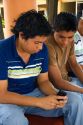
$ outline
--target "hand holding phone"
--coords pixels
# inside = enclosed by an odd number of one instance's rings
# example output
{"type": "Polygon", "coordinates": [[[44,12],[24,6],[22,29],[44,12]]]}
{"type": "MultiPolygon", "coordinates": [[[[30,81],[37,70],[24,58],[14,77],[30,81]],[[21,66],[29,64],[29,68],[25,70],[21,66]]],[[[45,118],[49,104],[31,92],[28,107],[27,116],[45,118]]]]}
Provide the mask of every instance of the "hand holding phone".
{"type": "MultiPolygon", "coordinates": [[[[62,96],[66,96],[67,94],[65,91],[61,90],[60,89],[58,93],[57,94],[57,95],[62,96]]],[[[58,99],[58,101],[64,100],[62,99],[58,99]]]]}

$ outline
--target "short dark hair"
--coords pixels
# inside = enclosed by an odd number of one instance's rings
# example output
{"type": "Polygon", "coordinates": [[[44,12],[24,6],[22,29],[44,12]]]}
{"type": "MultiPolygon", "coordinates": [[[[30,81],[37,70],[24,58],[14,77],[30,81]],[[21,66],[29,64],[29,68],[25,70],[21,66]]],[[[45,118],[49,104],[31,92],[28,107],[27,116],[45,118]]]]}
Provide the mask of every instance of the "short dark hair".
{"type": "Polygon", "coordinates": [[[44,35],[47,36],[51,34],[52,30],[52,29],[49,23],[45,17],[41,14],[35,10],[32,10],[25,12],[21,14],[15,22],[15,26],[13,27],[12,27],[11,31],[16,35],[17,39],[19,35],[19,32],[23,32],[24,39],[32,38],[38,35],[40,36],[44,35]]]}
{"type": "Polygon", "coordinates": [[[77,29],[77,21],[76,16],[71,13],[67,12],[62,12],[55,17],[53,27],[54,27],[54,31],[58,31],[56,32],[61,31],[68,31],[66,32],[71,31],[76,31],[77,29]]]}

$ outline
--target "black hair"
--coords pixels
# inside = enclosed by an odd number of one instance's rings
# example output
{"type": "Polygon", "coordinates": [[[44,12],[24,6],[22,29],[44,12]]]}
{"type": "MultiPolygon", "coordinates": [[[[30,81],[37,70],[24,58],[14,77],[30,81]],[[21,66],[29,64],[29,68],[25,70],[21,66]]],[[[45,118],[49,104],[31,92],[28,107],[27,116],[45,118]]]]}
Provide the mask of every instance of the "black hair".
{"type": "Polygon", "coordinates": [[[19,32],[23,32],[23,35],[24,39],[32,38],[38,35],[39,36],[43,36],[41,35],[47,36],[51,34],[52,30],[52,29],[49,23],[45,17],[41,14],[35,10],[32,10],[25,12],[21,14],[15,22],[15,25],[16,26],[12,27],[11,31],[15,34],[18,39],[19,35],[19,32]]]}
{"type": "Polygon", "coordinates": [[[62,12],[56,16],[54,20],[54,25],[53,23],[54,31],[60,32],[58,31],[68,31],[66,32],[70,31],[74,31],[74,33],[77,29],[77,21],[76,16],[71,13],[67,12],[62,12]]]}

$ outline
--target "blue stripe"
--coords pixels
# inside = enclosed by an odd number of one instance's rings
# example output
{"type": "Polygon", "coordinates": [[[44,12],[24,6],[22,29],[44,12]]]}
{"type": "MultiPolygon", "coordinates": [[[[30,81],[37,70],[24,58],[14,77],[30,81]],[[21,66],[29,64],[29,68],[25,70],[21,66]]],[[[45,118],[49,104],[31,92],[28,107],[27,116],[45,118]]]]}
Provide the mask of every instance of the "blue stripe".
{"type": "Polygon", "coordinates": [[[79,54],[81,55],[76,55],[76,57],[80,57],[83,56],[83,54],[79,54]]]}

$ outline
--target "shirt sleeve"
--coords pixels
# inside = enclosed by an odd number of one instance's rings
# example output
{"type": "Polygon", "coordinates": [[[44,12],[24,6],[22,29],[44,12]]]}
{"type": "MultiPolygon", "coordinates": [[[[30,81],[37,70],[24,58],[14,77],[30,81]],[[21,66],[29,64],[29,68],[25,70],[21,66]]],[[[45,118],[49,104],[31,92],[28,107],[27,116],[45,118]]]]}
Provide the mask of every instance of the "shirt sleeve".
{"type": "Polygon", "coordinates": [[[8,79],[8,76],[7,65],[4,57],[4,60],[3,58],[0,53],[0,80],[4,80],[8,79]]]}
{"type": "Polygon", "coordinates": [[[74,42],[73,40],[70,50],[69,57],[75,54],[74,42]]]}
{"type": "Polygon", "coordinates": [[[48,71],[48,50],[46,46],[44,46],[43,55],[44,58],[42,62],[42,69],[41,73],[49,72],[48,71]]]}

